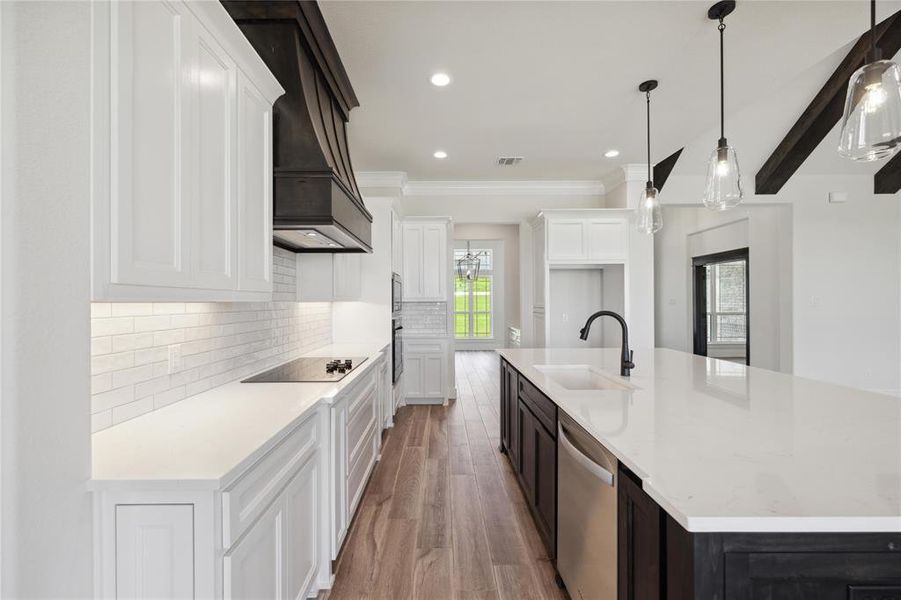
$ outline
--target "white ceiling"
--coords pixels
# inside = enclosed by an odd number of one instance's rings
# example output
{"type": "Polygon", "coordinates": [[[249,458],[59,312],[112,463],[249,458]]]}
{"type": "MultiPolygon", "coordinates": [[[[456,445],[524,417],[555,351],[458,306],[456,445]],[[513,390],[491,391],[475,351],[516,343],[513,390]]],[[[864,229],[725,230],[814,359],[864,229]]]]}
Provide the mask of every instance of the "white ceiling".
{"type": "MultiPolygon", "coordinates": [[[[707,2],[673,1],[568,2],[324,1],[320,5],[362,106],[351,112],[350,139],[352,157],[356,171],[406,171],[411,180],[598,179],[620,164],[645,162],[644,97],[636,88],[643,79],[657,78],[661,85],[652,95],[652,161],[660,160],[683,145],[701,147],[678,171],[701,173],[707,146],[713,147],[718,136],[717,25],[706,18],[707,2]],[[446,89],[430,85],[430,74],[443,69],[454,78],[446,89]],[[497,155],[521,155],[526,159],[516,167],[496,167],[497,155]],[[450,157],[440,162],[431,156],[436,149],[446,150],[450,157]],[[602,158],[609,147],[622,151],[616,159],[602,158]]],[[[743,168],[751,177],[868,23],[868,3],[858,0],[839,0],[818,2],[743,0],[726,22],[727,137],[750,147],[743,168]]],[[[856,171],[860,166],[833,159],[831,140],[829,152],[819,150],[803,168],[808,172],[856,171]]],[[[879,3],[879,18],[901,8],[901,1],[879,3]]]]}

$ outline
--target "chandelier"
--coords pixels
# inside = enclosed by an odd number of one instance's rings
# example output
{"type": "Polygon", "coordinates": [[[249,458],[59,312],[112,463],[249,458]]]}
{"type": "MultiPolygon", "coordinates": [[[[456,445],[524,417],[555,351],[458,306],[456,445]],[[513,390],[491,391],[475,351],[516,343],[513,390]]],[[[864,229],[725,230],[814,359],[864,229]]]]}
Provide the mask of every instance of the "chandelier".
{"type": "Polygon", "coordinates": [[[457,276],[468,281],[473,281],[478,278],[481,261],[479,257],[484,253],[480,251],[474,254],[471,249],[470,241],[467,241],[467,250],[465,255],[456,261],[457,276]]]}

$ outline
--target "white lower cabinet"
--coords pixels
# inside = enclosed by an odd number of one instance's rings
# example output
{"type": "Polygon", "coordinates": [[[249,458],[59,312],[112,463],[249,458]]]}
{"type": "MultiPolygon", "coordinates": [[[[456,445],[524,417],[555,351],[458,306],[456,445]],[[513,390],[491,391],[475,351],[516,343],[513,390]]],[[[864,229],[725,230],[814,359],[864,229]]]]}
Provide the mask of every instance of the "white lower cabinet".
{"type": "Polygon", "coordinates": [[[285,563],[284,532],[284,508],[282,502],[275,502],[247,532],[245,536],[225,555],[223,564],[224,582],[224,599],[260,599],[264,598],[283,599],[285,563]]]}
{"type": "Polygon", "coordinates": [[[194,598],[193,529],[193,505],[185,504],[166,505],[120,505],[115,508],[115,540],[117,552],[115,558],[115,594],[117,598],[156,598],[185,599],[194,598]]]}
{"type": "Polygon", "coordinates": [[[156,481],[152,484],[117,481],[109,487],[95,481],[95,544],[97,565],[96,598],[123,599],[188,598],[294,600],[305,598],[330,585],[332,560],[337,556],[378,457],[380,395],[386,375],[384,352],[370,361],[336,397],[311,412],[253,462],[205,489],[203,482],[156,481]]]}
{"type": "Polygon", "coordinates": [[[443,402],[448,396],[448,359],[449,347],[446,339],[428,339],[404,338],[404,396],[407,403],[436,403],[443,402]]]}
{"type": "Polygon", "coordinates": [[[317,461],[309,461],[294,478],[285,491],[286,568],[287,599],[292,600],[305,597],[311,588],[320,562],[320,534],[322,521],[320,515],[320,473],[317,461]]]}
{"type": "MultiPolygon", "coordinates": [[[[331,559],[337,558],[346,535],[378,456],[378,443],[381,432],[377,419],[379,398],[378,389],[379,363],[362,375],[334,401],[331,407],[331,426],[332,430],[330,487],[333,512],[331,526],[331,559]]],[[[384,353],[377,361],[384,361],[384,353]]]]}

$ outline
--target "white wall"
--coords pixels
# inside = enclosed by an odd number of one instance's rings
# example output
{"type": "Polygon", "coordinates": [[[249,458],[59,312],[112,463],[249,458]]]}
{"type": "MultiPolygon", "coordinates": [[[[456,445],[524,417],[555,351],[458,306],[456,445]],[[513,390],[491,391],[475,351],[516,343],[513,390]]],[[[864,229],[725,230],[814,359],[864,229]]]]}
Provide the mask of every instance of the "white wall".
{"type": "Polygon", "coordinates": [[[792,291],[790,282],[791,264],[791,212],[788,206],[749,206],[722,213],[714,213],[703,207],[688,206],[664,207],[664,228],[655,235],[655,279],[656,345],[688,352],[692,352],[692,258],[749,246],[750,320],[751,365],[786,372],[791,372],[791,308],[792,291]]]}
{"type": "Polygon", "coordinates": [[[751,363],[808,377],[861,388],[897,393],[901,385],[901,216],[898,195],[873,195],[871,174],[820,176],[795,175],[777,195],[763,196],[748,194],[742,207],[719,215],[698,207],[698,190],[704,188],[702,176],[670,177],[661,196],[664,206],[664,229],[655,236],[657,345],[684,350],[691,349],[690,318],[691,294],[687,234],[710,227],[711,222],[747,219],[750,248],[751,330],[751,363]],[[847,203],[828,203],[828,192],[847,192],[847,203]]]}
{"type": "MultiPolygon", "coordinates": [[[[794,321],[795,374],[867,389],[899,393],[899,306],[899,239],[901,232],[901,212],[898,195],[874,195],[869,191],[850,192],[847,204],[828,204],[822,194],[798,194],[794,199],[794,291],[796,302],[794,321]]],[[[847,180],[839,189],[860,190],[864,185],[847,180]]]]}
{"type": "Polygon", "coordinates": [[[507,326],[521,327],[520,294],[520,275],[519,226],[507,224],[462,224],[456,223],[454,229],[454,236],[456,240],[484,240],[499,241],[503,243],[504,251],[504,297],[505,331],[507,326]]]}
{"type": "Polygon", "coordinates": [[[0,3],[2,26],[2,191],[2,313],[0,422],[2,426],[2,496],[0,500],[2,598],[92,598],[92,510],[86,483],[90,476],[89,285],[90,178],[89,146],[90,82],[90,3],[31,2],[0,3]]]}

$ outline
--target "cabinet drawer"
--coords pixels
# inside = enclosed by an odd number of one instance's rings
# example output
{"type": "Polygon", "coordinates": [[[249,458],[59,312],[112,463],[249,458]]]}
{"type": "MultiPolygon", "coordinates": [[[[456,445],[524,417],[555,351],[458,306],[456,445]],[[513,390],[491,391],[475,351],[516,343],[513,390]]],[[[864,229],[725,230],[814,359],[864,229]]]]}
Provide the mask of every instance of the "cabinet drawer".
{"type": "Polygon", "coordinates": [[[375,388],[371,387],[366,392],[355,407],[351,407],[347,430],[348,464],[352,464],[360,450],[360,446],[370,425],[375,421],[375,388]]]}
{"type": "MultiPolygon", "coordinates": [[[[376,378],[377,368],[372,368],[372,365],[368,365],[370,368],[341,392],[341,396],[348,399],[348,421],[352,420],[356,414],[361,408],[371,390],[373,390],[376,384],[376,378]]],[[[376,357],[375,361],[380,360],[376,357]]]]}
{"type": "Polygon", "coordinates": [[[404,338],[405,346],[405,351],[412,354],[430,354],[443,353],[445,349],[443,341],[415,341],[408,338],[404,338]]]}
{"type": "Polygon", "coordinates": [[[283,441],[269,452],[222,493],[223,547],[227,549],[267,507],[280,491],[301,464],[317,451],[319,442],[318,422],[316,412],[301,424],[283,441]]]}
{"type": "Polygon", "coordinates": [[[544,425],[554,438],[556,438],[556,423],[557,413],[556,405],[525,378],[521,376],[518,378],[519,392],[519,396],[533,412],[536,418],[544,425]]]}
{"type": "Polygon", "coordinates": [[[364,434],[357,455],[351,463],[347,482],[348,506],[348,521],[352,518],[359,501],[365,488],[367,474],[375,459],[375,438],[376,426],[374,420],[364,434]]]}

